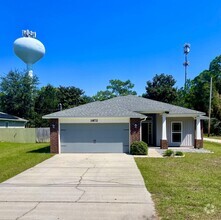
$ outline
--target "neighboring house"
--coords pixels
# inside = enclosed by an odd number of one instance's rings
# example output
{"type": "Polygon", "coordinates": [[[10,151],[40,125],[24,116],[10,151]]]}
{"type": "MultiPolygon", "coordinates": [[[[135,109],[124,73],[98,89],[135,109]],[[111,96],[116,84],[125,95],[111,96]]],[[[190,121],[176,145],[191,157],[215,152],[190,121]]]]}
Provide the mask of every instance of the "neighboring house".
{"type": "Polygon", "coordinates": [[[201,121],[205,113],[157,101],[131,95],[126,96],[122,96],[103,101],[99,101],[90,103],[73,108],[43,116],[44,119],[50,119],[51,125],[51,153],[57,153],[80,152],[122,152],[129,153],[131,142],[143,140],[150,146],[159,146],[164,149],[170,146],[195,146],[197,149],[203,147],[201,121]]]}
{"type": "Polygon", "coordinates": [[[0,112],[0,128],[25,128],[25,125],[28,121],[24,119],[20,118],[16,116],[10,115],[6,113],[0,112]]]}

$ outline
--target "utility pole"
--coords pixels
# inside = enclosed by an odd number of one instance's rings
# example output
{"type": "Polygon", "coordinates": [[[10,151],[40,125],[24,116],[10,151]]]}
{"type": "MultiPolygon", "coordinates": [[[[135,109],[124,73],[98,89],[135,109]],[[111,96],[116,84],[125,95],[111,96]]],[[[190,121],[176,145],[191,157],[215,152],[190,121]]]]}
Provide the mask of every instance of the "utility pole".
{"type": "Polygon", "coordinates": [[[189,65],[188,56],[187,58],[189,51],[190,53],[190,44],[189,43],[185,43],[184,46],[184,48],[185,60],[183,64],[185,69],[185,83],[184,88],[186,92],[186,88],[187,76],[187,68],[189,65]]]}
{"type": "Polygon", "coordinates": [[[209,105],[209,109],[208,116],[209,114],[208,127],[208,138],[210,136],[210,132],[211,118],[211,108],[212,94],[212,78],[211,76],[210,83],[210,90],[209,105]]]}

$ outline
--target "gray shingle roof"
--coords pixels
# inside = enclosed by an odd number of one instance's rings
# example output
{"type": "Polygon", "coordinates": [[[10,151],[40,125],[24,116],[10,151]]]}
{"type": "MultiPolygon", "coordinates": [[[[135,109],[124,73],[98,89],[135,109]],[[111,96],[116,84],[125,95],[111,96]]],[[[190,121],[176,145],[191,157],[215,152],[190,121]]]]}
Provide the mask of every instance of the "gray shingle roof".
{"type": "Polygon", "coordinates": [[[158,113],[169,112],[169,114],[184,115],[204,115],[204,113],[197,111],[177,106],[165,103],[144,98],[131,95],[126,96],[122,96],[103,101],[99,101],[90,103],[73,108],[57,112],[45,116],[42,118],[49,118],[72,117],[120,117],[139,118],[143,118],[146,116],[141,113],[158,113]]]}
{"type": "Polygon", "coordinates": [[[103,103],[105,102],[96,101],[98,102],[94,102],[83,105],[73,108],[57,112],[47,115],[46,115],[42,118],[47,118],[66,117],[119,117],[138,118],[144,118],[145,116],[139,113],[131,111],[116,105],[113,105],[113,103],[107,104],[103,103]]]}
{"type": "Polygon", "coordinates": [[[28,121],[22,118],[20,118],[16,116],[11,115],[6,113],[0,112],[0,120],[4,120],[19,121],[25,121],[23,122],[28,121]]]}
{"type": "Polygon", "coordinates": [[[114,102],[116,106],[117,105],[123,107],[131,111],[147,113],[152,113],[163,112],[167,111],[171,114],[205,114],[205,113],[186,108],[181,107],[174,105],[169,104],[162,102],[144,98],[142,97],[138,97],[133,95],[129,95],[127,96],[121,96],[111,99],[104,101],[105,102],[108,104],[109,102],[112,103],[114,102]]]}

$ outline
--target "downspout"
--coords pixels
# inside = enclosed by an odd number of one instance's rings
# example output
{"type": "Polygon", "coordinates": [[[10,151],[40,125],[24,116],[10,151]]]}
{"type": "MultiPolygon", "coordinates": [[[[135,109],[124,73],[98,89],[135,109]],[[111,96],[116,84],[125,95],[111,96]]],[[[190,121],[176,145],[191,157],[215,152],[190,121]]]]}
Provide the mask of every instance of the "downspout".
{"type": "Polygon", "coordinates": [[[143,118],[140,122],[140,139],[142,142],[142,128],[141,130],[142,126],[142,122],[146,121],[147,117],[143,118]]]}

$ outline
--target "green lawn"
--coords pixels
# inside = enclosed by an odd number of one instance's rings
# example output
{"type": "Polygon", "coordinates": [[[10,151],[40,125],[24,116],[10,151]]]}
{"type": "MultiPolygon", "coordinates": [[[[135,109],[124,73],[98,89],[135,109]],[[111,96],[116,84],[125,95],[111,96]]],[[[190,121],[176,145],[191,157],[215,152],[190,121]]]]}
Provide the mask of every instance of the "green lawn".
{"type": "Polygon", "coordinates": [[[2,182],[7,179],[14,176],[19,173],[29,168],[34,166],[39,163],[51,157],[53,155],[49,153],[49,144],[46,143],[42,144],[34,144],[8,143],[0,142],[0,182],[2,182]]]}
{"type": "Polygon", "coordinates": [[[209,138],[207,134],[204,134],[205,139],[206,138],[215,139],[221,140],[221,136],[217,136],[211,135],[210,136],[209,138]]]}
{"type": "Polygon", "coordinates": [[[207,154],[187,153],[184,158],[137,158],[135,159],[140,170],[144,178],[146,186],[151,194],[156,205],[156,209],[158,214],[161,219],[174,219],[182,220],[199,219],[203,220],[214,219],[221,220],[221,145],[219,144],[206,142],[204,145],[205,148],[213,151],[213,154],[207,154]]]}

